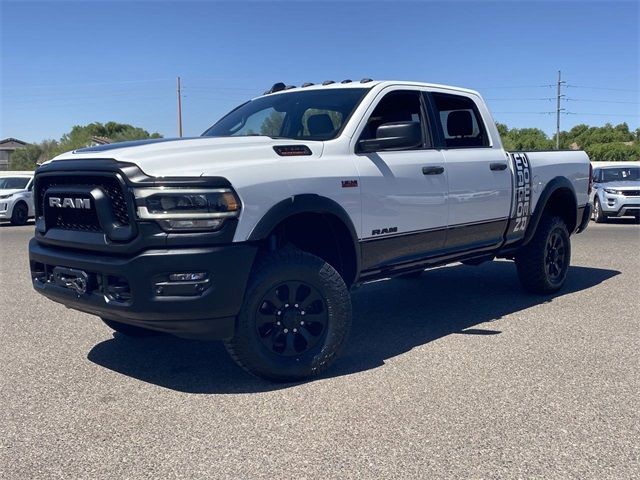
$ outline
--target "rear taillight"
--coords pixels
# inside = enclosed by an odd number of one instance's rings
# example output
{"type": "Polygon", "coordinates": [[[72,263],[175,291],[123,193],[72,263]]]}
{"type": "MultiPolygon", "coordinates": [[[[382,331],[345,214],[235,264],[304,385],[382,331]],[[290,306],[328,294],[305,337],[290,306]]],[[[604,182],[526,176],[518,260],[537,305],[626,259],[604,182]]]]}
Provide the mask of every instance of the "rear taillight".
{"type": "Polygon", "coordinates": [[[588,194],[591,194],[593,185],[593,168],[591,163],[589,163],[589,177],[588,190],[588,194]]]}

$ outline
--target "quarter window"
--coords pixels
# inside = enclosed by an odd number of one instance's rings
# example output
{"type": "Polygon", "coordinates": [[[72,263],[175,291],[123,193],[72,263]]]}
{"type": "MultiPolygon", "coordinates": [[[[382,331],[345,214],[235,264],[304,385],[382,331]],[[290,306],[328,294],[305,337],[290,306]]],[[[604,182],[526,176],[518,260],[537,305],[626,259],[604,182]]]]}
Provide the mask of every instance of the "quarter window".
{"type": "Polygon", "coordinates": [[[455,95],[437,93],[433,93],[432,96],[435,104],[437,121],[439,120],[444,140],[444,144],[445,148],[461,148],[484,147],[489,146],[489,141],[480,116],[476,106],[473,100],[467,97],[455,95]]]}

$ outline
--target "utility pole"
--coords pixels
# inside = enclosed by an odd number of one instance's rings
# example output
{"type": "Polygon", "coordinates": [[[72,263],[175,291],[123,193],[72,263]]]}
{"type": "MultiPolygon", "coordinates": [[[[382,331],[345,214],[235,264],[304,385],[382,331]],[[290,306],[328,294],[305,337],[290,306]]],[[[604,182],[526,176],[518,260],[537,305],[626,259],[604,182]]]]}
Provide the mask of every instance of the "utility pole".
{"type": "Polygon", "coordinates": [[[177,78],[177,105],[178,127],[178,136],[181,137],[183,136],[182,122],[182,118],[181,95],[181,80],[179,76],[177,78]]]}
{"type": "Polygon", "coordinates": [[[558,71],[557,92],[557,98],[556,121],[557,119],[556,126],[556,149],[559,150],[560,146],[560,117],[561,113],[564,109],[561,106],[561,99],[565,96],[561,94],[561,85],[567,82],[562,81],[561,76],[561,71],[558,71]]]}

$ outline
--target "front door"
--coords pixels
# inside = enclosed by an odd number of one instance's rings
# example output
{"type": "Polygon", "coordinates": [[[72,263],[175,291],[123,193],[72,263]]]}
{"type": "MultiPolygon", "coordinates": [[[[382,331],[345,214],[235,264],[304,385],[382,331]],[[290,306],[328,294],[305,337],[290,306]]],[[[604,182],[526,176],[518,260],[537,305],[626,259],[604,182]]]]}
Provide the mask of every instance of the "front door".
{"type": "Polygon", "coordinates": [[[366,153],[358,153],[356,144],[355,162],[360,176],[362,203],[362,270],[378,268],[387,265],[408,262],[443,249],[447,222],[447,174],[442,153],[432,147],[424,104],[419,90],[395,89],[391,88],[382,92],[365,117],[367,119],[354,137],[358,140],[375,137],[377,128],[382,124],[394,122],[419,121],[423,128],[423,144],[412,149],[366,153]]]}

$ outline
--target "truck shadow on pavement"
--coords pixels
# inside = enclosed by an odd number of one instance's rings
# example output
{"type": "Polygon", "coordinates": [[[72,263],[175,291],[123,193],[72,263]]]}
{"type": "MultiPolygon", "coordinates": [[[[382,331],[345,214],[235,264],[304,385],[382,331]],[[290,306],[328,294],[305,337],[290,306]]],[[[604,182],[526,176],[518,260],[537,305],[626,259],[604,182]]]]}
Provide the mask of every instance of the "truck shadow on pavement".
{"type": "MultiPolygon", "coordinates": [[[[346,375],[379,367],[387,360],[419,346],[450,334],[495,335],[501,332],[488,326],[474,327],[546,302],[552,302],[555,298],[589,289],[619,274],[620,271],[576,266],[571,267],[566,285],[559,294],[548,296],[525,294],[520,287],[512,262],[492,262],[476,267],[459,265],[427,271],[421,278],[386,280],[368,284],[353,292],[354,319],[350,338],[341,356],[323,378],[346,375]]],[[[179,339],[171,336],[160,336],[143,339],[131,339],[115,333],[112,338],[97,345],[89,352],[88,359],[94,363],[127,376],[174,390],[191,393],[218,394],[261,392],[291,387],[291,384],[274,384],[248,375],[233,363],[220,342],[203,342],[179,339]]],[[[508,328],[508,324],[502,323],[501,328],[508,328]]]]}

